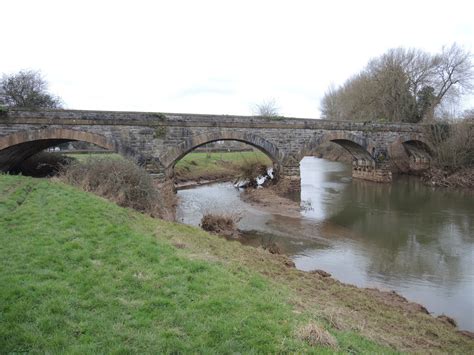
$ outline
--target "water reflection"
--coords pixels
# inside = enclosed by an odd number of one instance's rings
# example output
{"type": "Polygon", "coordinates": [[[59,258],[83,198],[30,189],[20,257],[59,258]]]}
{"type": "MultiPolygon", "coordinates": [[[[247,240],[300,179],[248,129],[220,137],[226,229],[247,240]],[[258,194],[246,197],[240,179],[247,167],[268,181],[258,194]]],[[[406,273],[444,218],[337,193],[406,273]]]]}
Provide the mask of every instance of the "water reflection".
{"type": "Polygon", "coordinates": [[[432,312],[448,314],[457,320],[461,328],[474,330],[474,209],[473,196],[459,192],[440,189],[435,190],[421,184],[415,179],[402,178],[391,184],[378,184],[350,179],[350,167],[340,163],[313,158],[304,158],[301,164],[302,180],[301,200],[304,207],[301,218],[291,218],[266,213],[241,201],[238,192],[229,184],[221,184],[180,191],[181,203],[178,213],[185,223],[198,224],[203,211],[227,211],[240,213],[242,217],[239,227],[246,231],[249,244],[257,245],[273,240],[288,254],[292,256],[298,268],[303,270],[320,269],[326,270],[342,281],[362,286],[373,286],[395,290],[412,300],[422,303],[432,312]]]}

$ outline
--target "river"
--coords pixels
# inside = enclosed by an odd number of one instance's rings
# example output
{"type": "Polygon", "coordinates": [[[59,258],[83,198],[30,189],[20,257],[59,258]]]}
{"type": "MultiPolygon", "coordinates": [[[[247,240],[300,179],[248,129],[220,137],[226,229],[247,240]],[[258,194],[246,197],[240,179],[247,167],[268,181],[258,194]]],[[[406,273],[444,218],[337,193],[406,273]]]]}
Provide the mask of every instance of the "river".
{"type": "Polygon", "coordinates": [[[317,269],[325,270],[341,281],[363,287],[375,287],[385,290],[394,290],[410,300],[423,304],[433,315],[445,314],[457,320],[459,328],[474,331],[474,197],[465,192],[427,187],[415,178],[399,177],[391,184],[381,184],[351,179],[350,165],[307,156],[301,163],[301,217],[292,218],[266,212],[241,200],[240,191],[228,183],[220,183],[179,191],[178,220],[187,224],[198,225],[203,214],[208,212],[232,214],[240,217],[239,227],[244,233],[245,243],[257,246],[275,242],[282,251],[293,259],[297,268],[307,271],[317,269]]]}

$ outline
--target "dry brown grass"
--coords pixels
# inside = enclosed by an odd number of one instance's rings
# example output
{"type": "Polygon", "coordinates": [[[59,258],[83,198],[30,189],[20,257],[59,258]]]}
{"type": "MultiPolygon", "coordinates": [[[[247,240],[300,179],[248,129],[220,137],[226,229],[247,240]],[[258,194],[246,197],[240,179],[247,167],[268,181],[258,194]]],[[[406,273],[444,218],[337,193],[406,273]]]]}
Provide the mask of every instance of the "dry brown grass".
{"type": "Polygon", "coordinates": [[[152,177],[144,170],[131,161],[120,159],[94,158],[90,158],[80,162],[74,162],[64,167],[61,172],[60,179],[69,184],[79,187],[85,191],[96,194],[114,202],[123,207],[127,207],[159,217],[164,215],[166,211],[162,197],[158,190],[155,187],[152,177]]]}
{"type": "Polygon", "coordinates": [[[427,126],[425,132],[431,144],[433,157],[432,166],[429,170],[424,173],[423,180],[427,183],[433,186],[451,187],[474,188],[474,123],[470,120],[466,119],[459,122],[443,122],[427,126]]]}
{"type": "Polygon", "coordinates": [[[450,173],[466,168],[474,167],[474,123],[468,120],[464,120],[459,122],[444,122],[427,126],[426,133],[433,149],[434,161],[436,167],[450,173]]]}
{"type": "Polygon", "coordinates": [[[227,214],[221,214],[223,215],[208,213],[202,217],[201,222],[201,228],[209,232],[228,237],[238,237],[237,224],[239,217],[233,215],[227,214]]]}
{"type": "Polygon", "coordinates": [[[246,160],[239,168],[239,174],[238,178],[241,180],[248,180],[249,182],[248,187],[256,187],[257,185],[256,179],[261,176],[267,175],[267,169],[268,169],[266,165],[259,161],[253,160],[246,160]]]}
{"type": "Polygon", "coordinates": [[[459,187],[463,188],[474,189],[474,168],[468,168],[453,172],[437,168],[432,168],[424,173],[423,177],[422,177],[425,182],[433,186],[450,187],[459,187]]]}
{"type": "Polygon", "coordinates": [[[337,340],[331,334],[321,327],[314,323],[310,323],[306,325],[301,327],[297,331],[296,336],[307,343],[312,346],[318,346],[316,345],[325,346],[329,346],[334,348],[337,347],[337,340]]]}

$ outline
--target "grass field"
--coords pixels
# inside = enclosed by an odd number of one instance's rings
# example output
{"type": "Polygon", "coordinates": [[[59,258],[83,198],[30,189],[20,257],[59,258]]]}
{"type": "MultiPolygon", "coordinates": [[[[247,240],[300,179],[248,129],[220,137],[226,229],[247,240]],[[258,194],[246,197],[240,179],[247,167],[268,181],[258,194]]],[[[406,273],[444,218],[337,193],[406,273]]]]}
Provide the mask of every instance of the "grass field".
{"type": "MultiPolygon", "coordinates": [[[[179,161],[177,163],[175,167],[175,175],[178,181],[203,180],[230,179],[235,178],[239,173],[243,164],[250,162],[259,162],[270,167],[273,164],[269,157],[260,151],[243,151],[241,152],[192,152],[188,154],[179,161]]],[[[80,154],[68,153],[64,155],[74,158],[79,161],[83,161],[89,158],[97,157],[102,158],[120,159],[123,157],[117,153],[85,154],[80,154]]]]}
{"type": "Polygon", "coordinates": [[[169,239],[177,236],[185,238],[198,231],[188,227],[164,223],[116,206],[101,199],[58,183],[11,176],[0,176],[0,251],[1,255],[0,292],[0,352],[62,352],[85,353],[110,352],[199,352],[203,353],[300,351],[307,347],[293,336],[292,331],[297,322],[285,300],[288,296],[285,290],[272,288],[263,277],[244,268],[223,268],[219,264],[190,257],[172,245],[169,239]]]}
{"type": "Polygon", "coordinates": [[[188,154],[175,165],[175,174],[178,179],[183,181],[190,180],[204,179],[235,178],[239,173],[241,166],[250,162],[259,162],[270,167],[272,163],[269,157],[260,151],[245,151],[241,152],[213,152],[209,153],[203,152],[192,152],[188,154]]]}
{"type": "Polygon", "coordinates": [[[473,349],[473,342],[455,332],[453,328],[423,313],[405,311],[370,296],[370,292],[351,287],[285,266],[286,258],[222,239],[195,228],[151,218],[58,182],[17,176],[0,175],[0,353],[231,353],[302,353],[307,352],[340,353],[390,353],[399,350],[470,353],[473,349]],[[310,346],[317,334],[304,335],[307,324],[313,324],[337,344],[330,346],[310,346]]]}

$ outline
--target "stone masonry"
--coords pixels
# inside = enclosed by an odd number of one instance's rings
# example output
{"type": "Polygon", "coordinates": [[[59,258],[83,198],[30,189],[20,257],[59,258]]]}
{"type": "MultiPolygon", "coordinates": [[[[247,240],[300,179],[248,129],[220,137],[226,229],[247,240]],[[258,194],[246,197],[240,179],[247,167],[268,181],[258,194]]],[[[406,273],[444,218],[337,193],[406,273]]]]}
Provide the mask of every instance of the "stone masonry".
{"type": "Polygon", "coordinates": [[[43,110],[37,111],[12,109],[6,112],[0,112],[0,171],[7,171],[23,160],[42,150],[61,143],[75,140],[89,142],[133,158],[162,183],[172,181],[174,164],[185,155],[198,146],[218,140],[234,140],[247,143],[265,152],[272,160],[279,178],[289,180],[293,189],[298,190],[300,181],[299,163],[304,156],[310,154],[313,149],[324,142],[333,141],[348,150],[353,155],[353,177],[382,182],[391,181],[391,155],[411,159],[410,166],[417,162],[425,166],[429,160],[429,145],[424,138],[422,125],[410,124],[390,124],[287,118],[268,118],[248,116],[181,114],[165,113],[123,112],[64,110],[43,110]]]}

